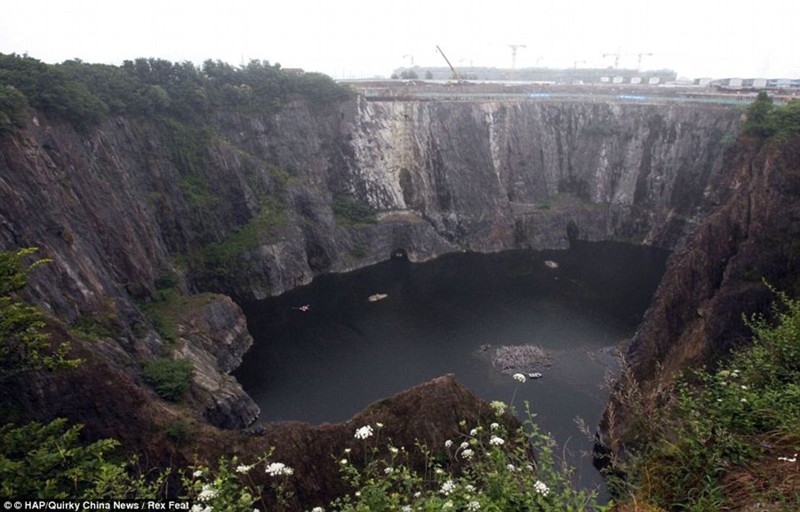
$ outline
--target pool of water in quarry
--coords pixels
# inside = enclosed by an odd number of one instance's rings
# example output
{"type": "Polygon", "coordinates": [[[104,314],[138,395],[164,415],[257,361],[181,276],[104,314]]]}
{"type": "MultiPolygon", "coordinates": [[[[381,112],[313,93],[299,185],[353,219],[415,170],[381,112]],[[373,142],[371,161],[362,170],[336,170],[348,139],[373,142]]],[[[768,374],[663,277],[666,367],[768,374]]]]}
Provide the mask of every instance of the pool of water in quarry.
{"type": "Polygon", "coordinates": [[[458,253],[417,265],[404,260],[391,260],[350,273],[320,276],[310,285],[244,307],[255,343],[234,375],[261,409],[261,421],[297,420],[316,423],[345,421],[373,402],[449,372],[481,398],[513,402],[518,411],[528,402],[542,428],[552,434],[577,470],[575,480],[583,487],[603,484],[587,453],[593,444],[576,426],[575,417],[596,426],[608,395],[602,385],[607,372],[616,368],[612,347],[633,334],[664,272],[666,251],[615,243],[578,243],[566,251],[510,251],[494,254],[458,253]],[[552,357],[552,365],[541,370],[542,377],[521,384],[492,366],[490,354],[500,345],[538,345],[552,357]],[[374,294],[386,294],[385,299],[373,302],[367,299],[374,294]]]}

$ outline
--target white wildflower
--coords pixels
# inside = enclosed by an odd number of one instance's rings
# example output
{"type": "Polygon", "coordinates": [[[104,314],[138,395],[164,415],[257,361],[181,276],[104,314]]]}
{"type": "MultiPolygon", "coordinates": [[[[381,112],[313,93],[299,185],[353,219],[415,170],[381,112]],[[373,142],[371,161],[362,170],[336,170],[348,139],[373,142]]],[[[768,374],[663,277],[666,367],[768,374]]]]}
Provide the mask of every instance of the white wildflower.
{"type": "Polygon", "coordinates": [[[394,471],[392,467],[387,467],[384,469],[384,473],[388,475],[392,473],[394,471]]]}
{"type": "Polygon", "coordinates": [[[740,401],[742,403],[747,403],[747,399],[745,398],[741,398],[740,401]]]}
{"type": "Polygon", "coordinates": [[[370,425],[366,425],[356,430],[354,437],[358,439],[367,439],[373,435],[373,429],[370,425]]]}
{"type": "Polygon", "coordinates": [[[468,491],[471,492],[475,491],[475,487],[471,484],[467,484],[463,487],[468,491]]]}
{"type": "Polygon", "coordinates": [[[474,450],[467,448],[469,449],[464,449],[461,453],[462,458],[467,459],[471,459],[474,454],[474,450]]]}
{"type": "Polygon", "coordinates": [[[749,389],[748,386],[744,385],[741,385],[741,389],[743,390],[747,390],[749,389]]]}
{"type": "Polygon", "coordinates": [[[470,436],[474,436],[473,437],[478,435],[478,430],[476,429],[472,429],[470,432],[470,436]]]}
{"type": "Polygon", "coordinates": [[[448,509],[452,509],[454,506],[453,502],[450,500],[449,500],[445,502],[442,507],[443,510],[448,509]]]}
{"type": "Polygon", "coordinates": [[[341,459],[340,462],[341,465],[346,465],[348,464],[348,460],[346,459],[341,459]]]}
{"type": "Polygon", "coordinates": [[[209,501],[217,496],[217,491],[210,485],[204,485],[201,491],[198,496],[198,499],[202,502],[209,501]]]}
{"type": "Polygon", "coordinates": [[[311,512],[324,512],[324,508],[319,506],[312,508],[311,512]]]}
{"type": "Polygon", "coordinates": [[[490,428],[491,430],[495,430],[499,428],[499,424],[495,422],[490,424],[490,428]]]}
{"type": "Polygon", "coordinates": [[[419,491],[418,491],[413,494],[414,498],[418,498],[423,494],[419,491]]]}
{"type": "Polygon", "coordinates": [[[465,441],[466,442],[462,442],[460,446],[460,449],[464,450],[468,448],[469,447],[469,443],[465,441]]]}
{"type": "Polygon", "coordinates": [[[549,488],[545,483],[538,480],[537,480],[534,485],[534,491],[543,496],[547,496],[549,493],[549,488]]]}
{"type": "Polygon", "coordinates": [[[236,471],[238,473],[245,474],[249,472],[253,467],[253,465],[241,465],[237,466],[236,471]]]}
{"type": "Polygon", "coordinates": [[[401,507],[401,512],[411,512],[412,510],[412,509],[411,505],[405,505],[401,507]]]}
{"type": "Polygon", "coordinates": [[[351,452],[351,448],[345,448],[344,451],[347,455],[348,454],[351,452]]]}
{"type": "Polygon", "coordinates": [[[479,502],[477,501],[469,501],[471,502],[467,503],[466,507],[468,511],[472,512],[480,510],[481,506],[479,502]]]}
{"type": "Polygon", "coordinates": [[[201,470],[197,470],[193,472],[193,476],[194,478],[198,478],[202,476],[203,475],[203,471],[201,470]]]}
{"type": "Polygon", "coordinates": [[[389,446],[389,451],[393,454],[395,455],[398,454],[399,450],[398,448],[393,446],[389,446]]]}
{"type": "Polygon", "coordinates": [[[492,437],[489,442],[492,445],[500,446],[504,444],[504,440],[501,438],[497,436],[492,436],[492,437]]]}
{"type": "Polygon", "coordinates": [[[507,467],[508,470],[512,472],[516,471],[516,467],[512,464],[508,464],[507,467]]]}
{"type": "Polygon", "coordinates": [[[443,494],[447,496],[448,495],[454,490],[456,486],[454,482],[451,480],[446,480],[442,485],[440,491],[443,494]]]}
{"type": "Polygon", "coordinates": [[[519,382],[524,383],[526,380],[526,378],[524,374],[520,373],[515,373],[513,376],[514,379],[519,382]]]}
{"type": "Polygon", "coordinates": [[[380,422],[377,422],[376,424],[377,428],[383,428],[384,426],[384,424],[380,422]]]}
{"type": "Polygon", "coordinates": [[[507,406],[504,402],[500,401],[493,401],[489,404],[494,410],[497,415],[502,415],[505,411],[507,406]]]}
{"type": "Polygon", "coordinates": [[[446,440],[444,444],[446,448],[448,448],[452,447],[453,443],[452,440],[448,439],[449,440],[446,440]]]}
{"type": "Polygon", "coordinates": [[[283,463],[279,462],[275,462],[269,464],[265,470],[265,472],[271,476],[292,475],[293,473],[293,469],[283,463]]]}

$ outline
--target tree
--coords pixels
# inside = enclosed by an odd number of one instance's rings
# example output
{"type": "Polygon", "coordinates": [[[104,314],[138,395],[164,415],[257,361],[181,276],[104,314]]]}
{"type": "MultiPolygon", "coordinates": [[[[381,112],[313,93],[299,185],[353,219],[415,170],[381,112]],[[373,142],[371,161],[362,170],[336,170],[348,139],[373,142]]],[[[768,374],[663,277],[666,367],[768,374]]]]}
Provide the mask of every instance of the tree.
{"type": "Polygon", "coordinates": [[[747,118],[744,129],[746,134],[762,137],[768,137],[774,133],[774,129],[770,123],[770,114],[774,107],[772,98],[769,97],[766,92],[761,91],[758,95],[756,99],[747,109],[747,118]]]}
{"type": "Polygon", "coordinates": [[[11,86],[5,86],[0,84],[0,133],[7,132],[14,132],[22,128],[27,124],[29,107],[25,96],[15,88],[11,86]]]}
{"type": "Polygon", "coordinates": [[[9,252],[0,252],[0,381],[27,371],[49,370],[76,366],[81,361],[74,359],[67,359],[66,355],[70,348],[67,342],[52,348],[49,335],[43,331],[45,325],[44,316],[40,309],[17,300],[14,296],[26,286],[28,276],[31,271],[48,260],[39,259],[30,264],[25,264],[25,259],[36,251],[35,247],[9,252]]]}

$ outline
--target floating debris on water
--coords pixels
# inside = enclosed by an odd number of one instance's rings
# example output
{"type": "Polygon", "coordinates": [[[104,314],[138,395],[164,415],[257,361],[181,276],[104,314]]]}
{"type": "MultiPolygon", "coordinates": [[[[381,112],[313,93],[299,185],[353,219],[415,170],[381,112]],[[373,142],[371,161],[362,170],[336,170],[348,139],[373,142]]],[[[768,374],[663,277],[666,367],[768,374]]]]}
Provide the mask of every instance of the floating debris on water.
{"type": "Polygon", "coordinates": [[[531,378],[541,378],[540,370],[550,366],[553,361],[552,357],[545,352],[541,347],[533,345],[518,345],[516,346],[501,346],[496,349],[492,355],[492,366],[504,373],[525,373],[531,378]],[[538,373],[539,377],[531,377],[530,376],[538,373]]]}
{"type": "Polygon", "coordinates": [[[554,269],[555,269],[559,268],[559,264],[555,261],[551,260],[545,260],[544,264],[549,268],[554,269]]]}
{"type": "Polygon", "coordinates": [[[371,302],[376,302],[387,298],[388,294],[377,293],[372,295],[367,298],[371,302]]]}

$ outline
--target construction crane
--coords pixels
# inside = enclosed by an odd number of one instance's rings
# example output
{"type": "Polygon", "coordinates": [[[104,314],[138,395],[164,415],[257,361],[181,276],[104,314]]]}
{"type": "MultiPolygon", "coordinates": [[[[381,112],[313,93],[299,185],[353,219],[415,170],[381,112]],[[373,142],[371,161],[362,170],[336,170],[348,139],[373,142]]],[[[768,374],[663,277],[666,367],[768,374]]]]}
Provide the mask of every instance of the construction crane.
{"type": "Polygon", "coordinates": [[[436,48],[445,60],[452,72],[452,74],[455,79],[459,84],[464,82],[458,73],[452,65],[449,60],[441,49],[437,44],[436,48]]]}
{"type": "Polygon", "coordinates": [[[604,53],[602,58],[606,58],[610,56],[614,56],[614,69],[618,69],[620,57],[630,55],[637,55],[637,70],[641,70],[641,66],[642,60],[644,56],[653,56],[653,53],[640,53],[636,54],[632,53],[623,54],[623,53],[618,52],[616,53],[604,53]]]}
{"type": "Polygon", "coordinates": [[[653,53],[639,53],[637,59],[637,70],[641,71],[642,65],[642,58],[645,56],[653,56],[653,53]]]}
{"type": "Polygon", "coordinates": [[[511,65],[512,70],[515,70],[516,66],[516,62],[517,52],[519,48],[527,48],[527,46],[526,45],[518,44],[509,44],[511,45],[507,45],[511,48],[512,56],[512,67],[511,65]]]}

